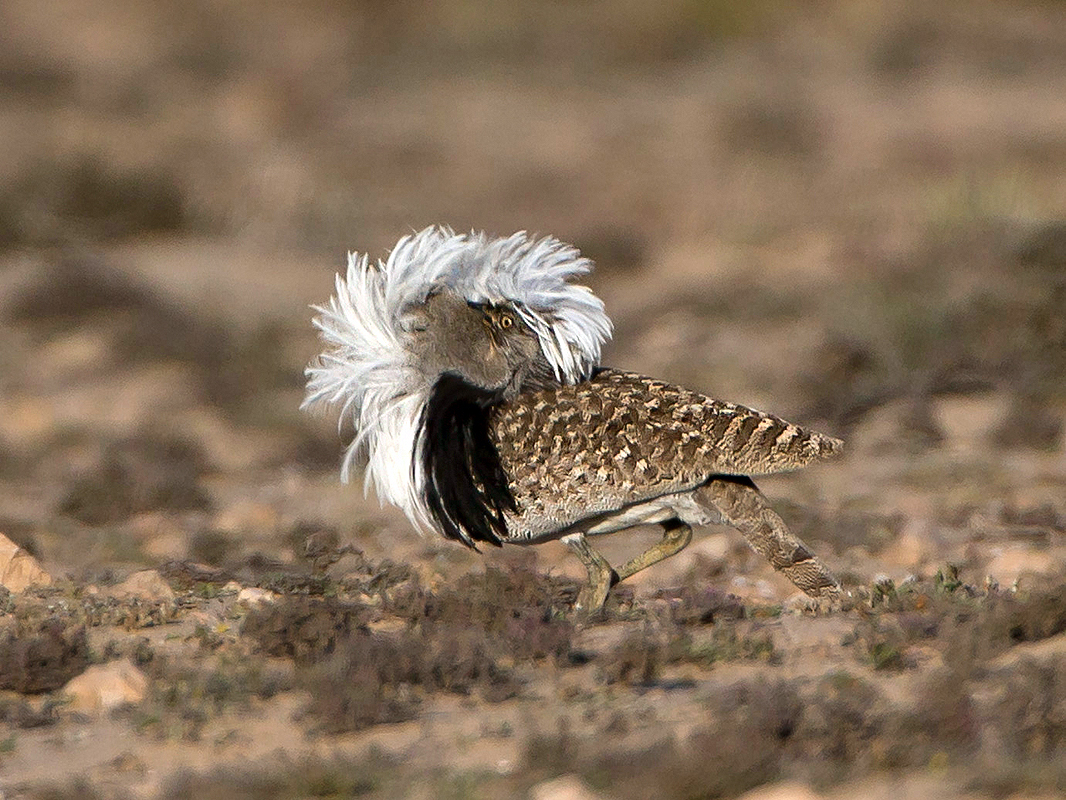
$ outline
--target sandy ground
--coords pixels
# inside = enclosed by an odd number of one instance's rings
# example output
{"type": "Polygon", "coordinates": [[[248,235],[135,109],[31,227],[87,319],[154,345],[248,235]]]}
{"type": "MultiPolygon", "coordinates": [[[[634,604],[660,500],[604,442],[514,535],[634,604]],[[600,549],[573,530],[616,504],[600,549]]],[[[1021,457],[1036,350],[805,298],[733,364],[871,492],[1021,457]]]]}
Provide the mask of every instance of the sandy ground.
{"type": "MultiPolygon", "coordinates": [[[[1066,321],[1066,17],[1058,3],[762,3],[452,2],[241,4],[9,0],[0,22],[0,531],[38,559],[54,584],[0,596],[0,790],[4,797],[583,797],[733,797],[780,787],[780,797],[1052,797],[1066,792],[1066,321]],[[332,420],[301,415],[302,368],[317,351],[308,305],[325,300],[348,249],[380,255],[402,234],[436,222],[503,233],[526,228],[572,241],[598,263],[591,281],[617,325],[604,361],[776,413],[846,439],[843,459],[759,484],[791,526],[837,569],[854,595],[842,608],[813,610],[729,528],[704,528],[685,552],[622,585],[600,621],[581,625],[569,611],[582,571],[559,544],[477,553],[415,533],[403,517],[336,479],[343,439],[332,420]],[[104,712],[72,702],[67,682],[88,669],[130,662],[136,675],[121,707],[104,712]],[[157,571],[131,592],[125,580],[140,570],[157,571]]],[[[618,562],[655,539],[651,530],[604,540],[603,552],[618,562]]]]}

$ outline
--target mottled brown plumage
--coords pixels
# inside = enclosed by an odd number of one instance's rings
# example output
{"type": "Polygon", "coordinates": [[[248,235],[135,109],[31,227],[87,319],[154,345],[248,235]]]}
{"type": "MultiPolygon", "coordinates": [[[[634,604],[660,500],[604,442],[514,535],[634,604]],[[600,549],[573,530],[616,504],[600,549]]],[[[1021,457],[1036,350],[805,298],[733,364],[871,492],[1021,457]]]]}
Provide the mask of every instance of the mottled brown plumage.
{"type": "Polygon", "coordinates": [[[490,429],[521,513],[508,519],[509,541],[527,541],[556,536],[584,520],[617,511],[654,498],[695,490],[715,475],[748,476],[787,471],[840,452],[840,440],[800,428],[777,417],[636,374],[604,369],[587,382],[522,394],[494,409],[490,429]]]}

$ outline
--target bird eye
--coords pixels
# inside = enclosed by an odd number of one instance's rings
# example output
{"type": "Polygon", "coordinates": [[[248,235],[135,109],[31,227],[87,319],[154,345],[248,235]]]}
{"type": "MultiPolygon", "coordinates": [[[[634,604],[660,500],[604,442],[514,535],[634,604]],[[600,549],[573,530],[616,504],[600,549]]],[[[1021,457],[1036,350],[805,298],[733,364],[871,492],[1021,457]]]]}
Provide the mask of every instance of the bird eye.
{"type": "Polygon", "coordinates": [[[499,324],[501,328],[505,329],[509,329],[513,325],[514,321],[513,317],[510,313],[505,313],[500,315],[499,320],[499,324]]]}

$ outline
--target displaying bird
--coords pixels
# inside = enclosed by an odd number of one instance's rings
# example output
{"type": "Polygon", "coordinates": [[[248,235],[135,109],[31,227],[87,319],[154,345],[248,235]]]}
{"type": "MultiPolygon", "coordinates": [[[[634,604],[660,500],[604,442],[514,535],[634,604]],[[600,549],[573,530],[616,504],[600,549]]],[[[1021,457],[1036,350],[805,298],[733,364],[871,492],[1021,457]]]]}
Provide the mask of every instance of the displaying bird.
{"type": "Polygon", "coordinates": [[[574,248],[550,237],[534,239],[521,232],[502,239],[432,227],[402,238],[385,259],[372,264],[366,255],[350,254],[346,276],[337,275],[334,295],[313,320],[327,349],[307,367],[307,393],[302,407],[336,406],[357,432],[342,460],[341,479],[347,482],[358,459],[365,457],[365,487],[403,510],[417,529],[431,528],[466,545],[534,544],[559,538],[580,558],[589,575],[575,605],[586,612],[600,610],[614,584],[680,551],[691,541],[691,526],[722,521],[740,530],[751,546],[802,590],[814,597],[833,596],[841,590],[830,571],[772,510],[750,477],[797,468],[839,452],[842,442],[766,414],[642,376],[599,366],[601,347],[613,330],[601,300],[586,287],[570,282],[593,268],[574,248]],[[589,538],[643,524],[661,525],[662,540],[616,569],[590,545],[589,538]]]}

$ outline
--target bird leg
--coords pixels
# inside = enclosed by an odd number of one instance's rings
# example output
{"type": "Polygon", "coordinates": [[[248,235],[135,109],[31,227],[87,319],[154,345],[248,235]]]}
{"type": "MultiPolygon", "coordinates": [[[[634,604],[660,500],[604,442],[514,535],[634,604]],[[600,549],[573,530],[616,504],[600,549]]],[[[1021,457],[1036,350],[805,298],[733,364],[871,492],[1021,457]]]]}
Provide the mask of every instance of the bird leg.
{"type": "Polygon", "coordinates": [[[588,544],[587,535],[583,532],[574,533],[561,538],[585,565],[588,573],[588,583],[580,592],[575,605],[575,609],[591,614],[600,610],[604,605],[610,589],[617,583],[630,577],[638,572],[675,554],[690,543],[692,535],[691,526],[674,518],[661,523],[664,536],[659,542],[617,569],[612,568],[608,561],[588,544]]]}
{"type": "Polygon", "coordinates": [[[726,523],[740,531],[754,550],[768,559],[774,568],[784,574],[793,584],[812,597],[830,597],[840,594],[840,585],[828,568],[800,539],[790,532],[782,519],[767,503],[764,497],[749,478],[712,479],[697,491],[697,498],[701,503],[711,506],[721,514],[726,523]]]}
{"type": "Polygon", "coordinates": [[[584,532],[577,532],[565,536],[560,539],[578,556],[588,571],[588,583],[579,593],[575,606],[576,610],[591,614],[599,611],[603,606],[610,589],[618,580],[618,575],[606,559],[589,545],[584,532]]]}
{"type": "Polygon", "coordinates": [[[638,572],[679,552],[688,545],[692,537],[691,527],[678,519],[674,518],[660,523],[663,528],[663,538],[657,543],[639,555],[633,558],[617,569],[618,581],[625,580],[638,572]]]}

